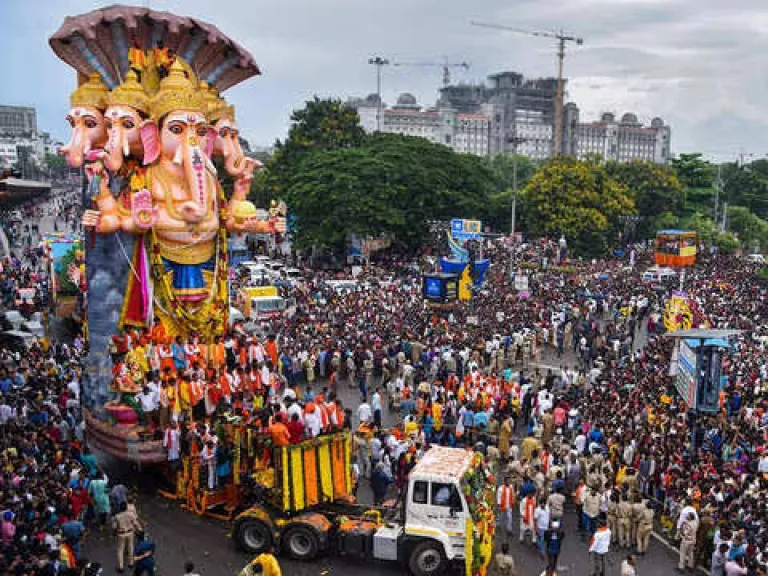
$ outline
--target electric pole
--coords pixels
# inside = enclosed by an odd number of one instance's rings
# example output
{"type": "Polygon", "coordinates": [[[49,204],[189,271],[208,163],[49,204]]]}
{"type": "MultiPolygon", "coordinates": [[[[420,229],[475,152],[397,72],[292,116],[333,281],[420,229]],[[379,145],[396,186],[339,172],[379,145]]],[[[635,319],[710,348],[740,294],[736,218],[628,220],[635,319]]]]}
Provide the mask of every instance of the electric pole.
{"type": "Polygon", "coordinates": [[[381,116],[382,108],[381,85],[381,75],[383,67],[390,64],[389,60],[376,55],[375,57],[369,59],[368,63],[376,67],[377,73],[377,114],[376,118],[377,126],[377,133],[381,128],[381,116]]]}
{"type": "Polygon", "coordinates": [[[532,36],[551,38],[558,40],[557,48],[558,68],[556,94],[555,100],[554,123],[554,155],[560,155],[563,151],[563,111],[564,107],[563,102],[564,95],[563,82],[563,66],[565,55],[565,48],[566,42],[575,42],[576,45],[583,45],[583,39],[577,37],[565,35],[562,30],[556,33],[532,31],[500,25],[477,22],[472,21],[471,25],[479,27],[515,32],[532,36]]]}
{"type": "Polygon", "coordinates": [[[723,184],[721,176],[721,165],[718,164],[716,180],[715,185],[715,195],[714,212],[713,221],[717,227],[718,224],[719,198],[721,189],[723,184]]]}

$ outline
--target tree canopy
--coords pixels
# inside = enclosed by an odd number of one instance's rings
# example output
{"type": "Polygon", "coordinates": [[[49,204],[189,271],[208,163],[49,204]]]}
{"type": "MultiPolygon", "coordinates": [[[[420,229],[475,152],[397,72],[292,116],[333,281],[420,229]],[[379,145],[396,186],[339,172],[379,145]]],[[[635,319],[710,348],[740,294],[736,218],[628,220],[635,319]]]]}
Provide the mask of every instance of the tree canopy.
{"type": "Polygon", "coordinates": [[[679,181],[685,186],[689,188],[705,188],[710,187],[713,181],[715,173],[714,167],[707,161],[703,159],[701,153],[681,153],[678,157],[671,160],[671,166],[675,172],[679,181]]]}
{"type": "Polygon", "coordinates": [[[530,212],[529,233],[550,236],[564,234],[571,246],[583,253],[596,254],[606,250],[613,232],[618,232],[621,217],[635,214],[635,204],[627,187],[611,177],[605,166],[593,161],[580,161],[570,157],[559,157],[543,165],[531,180],[525,190],[525,196],[530,212]]]}
{"type": "MultiPolygon", "coordinates": [[[[662,228],[659,223],[659,218],[666,213],[679,213],[685,205],[685,196],[684,189],[674,172],[670,169],[650,162],[633,161],[628,163],[608,162],[606,168],[608,174],[621,184],[626,187],[633,199],[640,219],[637,228],[637,234],[642,238],[652,235],[656,230],[662,228]]],[[[663,218],[668,221],[669,217],[663,218]]]]}
{"type": "Polygon", "coordinates": [[[275,145],[275,152],[268,162],[264,185],[272,197],[282,197],[292,175],[307,154],[319,151],[352,148],[361,146],[367,137],[359,124],[359,117],[355,109],[351,108],[338,99],[321,99],[316,96],[311,100],[307,101],[304,107],[293,112],[291,116],[291,125],[287,139],[283,141],[278,140],[275,145]]]}
{"type": "Polygon", "coordinates": [[[435,220],[448,220],[455,217],[482,218],[487,211],[488,199],[496,184],[492,173],[480,158],[457,154],[448,148],[420,138],[389,134],[376,134],[360,147],[332,150],[317,150],[306,154],[289,181],[283,196],[297,218],[297,242],[302,246],[315,245],[340,249],[350,233],[366,236],[389,234],[398,241],[414,247],[424,240],[429,230],[428,222],[435,220]]]}

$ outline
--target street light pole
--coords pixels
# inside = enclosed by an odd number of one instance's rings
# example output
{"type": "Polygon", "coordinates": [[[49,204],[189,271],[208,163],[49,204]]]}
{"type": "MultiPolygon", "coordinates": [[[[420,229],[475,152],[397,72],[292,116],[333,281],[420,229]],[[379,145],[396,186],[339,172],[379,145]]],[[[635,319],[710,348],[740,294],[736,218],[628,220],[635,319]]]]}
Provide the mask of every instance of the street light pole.
{"type": "Polygon", "coordinates": [[[514,239],[516,224],[516,206],[518,189],[517,168],[517,159],[518,153],[517,148],[519,144],[524,142],[527,140],[521,137],[513,136],[509,141],[513,144],[514,148],[513,161],[513,190],[511,211],[510,236],[514,239]]]}
{"type": "Polygon", "coordinates": [[[381,86],[381,77],[382,67],[390,64],[389,60],[376,55],[375,57],[369,59],[368,63],[375,66],[377,71],[377,115],[376,119],[377,123],[377,132],[381,131],[381,115],[382,109],[381,86]]]}
{"type": "Polygon", "coordinates": [[[514,241],[516,218],[516,212],[517,190],[517,155],[516,152],[513,158],[513,192],[511,212],[511,230],[510,235],[514,241]]]}

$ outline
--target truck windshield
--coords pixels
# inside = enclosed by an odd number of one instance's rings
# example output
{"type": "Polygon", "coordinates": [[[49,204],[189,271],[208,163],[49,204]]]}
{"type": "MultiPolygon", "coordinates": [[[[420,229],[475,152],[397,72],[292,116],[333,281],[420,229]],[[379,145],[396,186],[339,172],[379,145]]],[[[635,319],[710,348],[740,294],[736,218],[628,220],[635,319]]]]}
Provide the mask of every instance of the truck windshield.
{"type": "Polygon", "coordinates": [[[274,297],[272,298],[264,298],[254,299],[252,302],[252,306],[259,312],[277,312],[285,310],[285,300],[279,297],[274,297]]]}
{"type": "Polygon", "coordinates": [[[462,510],[463,508],[460,496],[455,485],[451,484],[440,483],[432,482],[432,500],[431,504],[435,506],[444,506],[456,510],[462,510]]]}

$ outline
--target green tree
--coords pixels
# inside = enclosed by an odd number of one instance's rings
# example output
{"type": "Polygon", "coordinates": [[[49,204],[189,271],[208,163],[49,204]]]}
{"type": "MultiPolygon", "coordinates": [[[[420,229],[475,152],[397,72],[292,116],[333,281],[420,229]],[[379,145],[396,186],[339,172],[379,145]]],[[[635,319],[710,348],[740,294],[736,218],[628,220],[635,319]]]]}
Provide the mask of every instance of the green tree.
{"type": "Polygon", "coordinates": [[[748,248],[768,246],[768,222],[760,218],[751,212],[747,207],[741,206],[734,206],[728,208],[728,226],[729,230],[737,234],[739,239],[744,247],[748,248]]]}
{"type": "Polygon", "coordinates": [[[315,151],[344,149],[359,147],[365,142],[366,136],[359,124],[359,117],[356,110],[345,105],[340,99],[322,99],[315,97],[305,103],[304,108],[294,111],[291,116],[291,125],[287,139],[283,141],[278,140],[275,145],[275,152],[266,164],[266,187],[273,198],[281,197],[293,174],[308,153],[315,151]]]}
{"type": "Polygon", "coordinates": [[[604,166],[592,161],[580,161],[570,157],[552,159],[539,170],[524,190],[530,213],[528,233],[541,236],[565,235],[570,245],[580,252],[587,254],[598,254],[604,252],[613,241],[620,227],[620,217],[635,214],[635,206],[631,195],[625,186],[612,178],[604,166]]]}
{"type": "Polygon", "coordinates": [[[516,216],[516,230],[521,230],[525,228],[524,216],[526,212],[522,191],[536,172],[537,166],[530,158],[520,155],[512,156],[496,155],[488,160],[488,165],[497,182],[497,190],[490,197],[487,221],[496,232],[508,232],[511,225],[511,211],[514,194],[515,169],[517,173],[517,200],[515,208],[516,216]]]}
{"type": "Polygon", "coordinates": [[[680,222],[683,229],[695,231],[699,239],[707,243],[713,242],[717,235],[717,228],[713,220],[708,216],[700,212],[697,212],[680,222]]]}
{"type": "Polygon", "coordinates": [[[723,183],[724,199],[732,205],[745,206],[754,213],[761,217],[768,218],[768,179],[761,174],[759,164],[757,169],[752,169],[752,165],[739,166],[733,162],[722,166],[721,171],[723,183]]]}
{"type": "Polygon", "coordinates": [[[721,252],[728,254],[739,248],[740,244],[739,240],[732,234],[728,232],[721,232],[723,233],[718,233],[714,240],[715,244],[721,252]]]}
{"type": "Polygon", "coordinates": [[[634,161],[629,163],[607,162],[606,167],[607,172],[618,182],[626,187],[632,196],[640,218],[637,228],[637,235],[641,238],[652,237],[657,229],[657,219],[664,213],[680,213],[685,203],[685,196],[683,188],[673,170],[648,162],[634,161]]]}
{"type": "Polygon", "coordinates": [[[64,179],[70,171],[65,157],[55,154],[46,153],[44,159],[44,165],[52,180],[56,181],[64,179]]]}
{"type": "Polygon", "coordinates": [[[713,166],[708,161],[702,160],[702,153],[693,153],[689,154],[680,154],[678,157],[671,160],[671,165],[676,174],[679,181],[685,186],[689,188],[706,188],[711,186],[714,176],[713,166]]]}
{"type": "Polygon", "coordinates": [[[341,251],[350,233],[368,237],[387,233],[403,244],[414,248],[420,245],[429,233],[429,222],[457,217],[483,219],[488,211],[488,199],[496,187],[495,177],[481,158],[455,153],[451,149],[420,138],[388,134],[375,134],[361,147],[332,150],[317,150],[307,153],[290,179],[283,195],[296,219],[296,239],[299,246],[322,246],[341,251]]]}

